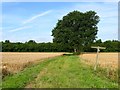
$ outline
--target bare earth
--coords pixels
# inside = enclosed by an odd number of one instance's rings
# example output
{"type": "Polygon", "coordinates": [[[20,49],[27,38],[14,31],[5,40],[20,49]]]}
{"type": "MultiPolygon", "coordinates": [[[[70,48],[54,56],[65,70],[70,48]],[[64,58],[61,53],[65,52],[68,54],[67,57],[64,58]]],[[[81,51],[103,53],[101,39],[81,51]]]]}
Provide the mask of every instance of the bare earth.
{"type": "Polygon", "coordinates": [[[32,52],[30,53],[26,52],[28,53],[24,52],[26,53],[20,52],[21,53],[11,52],[4,52],[0,53],[1,56],[2,54],[2,62],[3,68],[5,65],[5,68],[9,71],[13,73],[15,73],[21,70],[25,67],[29,65],[30,64],[39,62],[46,58],[49,58],[62,55],[64,53],[62,52],[58,53],[54,52],[56,53],[49,52],[51,53],[36,53],[32,52]]]}
{"type": "MultiPolygon", "coordinates": [[[[118,53],[99,53],[98,64],[98,66],[105,68],[108,67],[112,69],[114,69],[118,68],[118,53]]],[[[86,63],[90,65],[94,65],[96,60],[96,53],[89,53],[87,54],[88,53],[84,54],[80,55],[80,56],[85,62],[86,63]]]]}

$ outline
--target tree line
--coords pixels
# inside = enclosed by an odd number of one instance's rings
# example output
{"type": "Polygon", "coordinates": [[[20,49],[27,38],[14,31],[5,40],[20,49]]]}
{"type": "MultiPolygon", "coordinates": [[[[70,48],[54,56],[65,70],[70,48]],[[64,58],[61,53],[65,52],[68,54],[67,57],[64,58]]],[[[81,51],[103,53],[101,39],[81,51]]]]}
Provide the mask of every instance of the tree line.
{"type": "MultiPolygon", "coordinates": [[[[1,42],[0,43],[2,46],[2,52],[74,52],[74,48],[64,44],[58,43],[50,43],[52,42],[44,43],[38,43],[33,40],[29,40],[29,41],[24,43],[20,42],[15,42],[17,43],[13,42],[8,41],[10,40],[6,40],[1,42]]],[[[91,46],[102,46],[107,48],[103,50],[100,51],[107,52],[118,52],[120,51],[119,47],[120,49],[120,41],[116,40],[109,40],[102,42],[102,40],[100,39],[98,40],[97,40],[87,46],[83,48],[83,52],[96,52],[96,49],[91,48],[91,46]]]]}

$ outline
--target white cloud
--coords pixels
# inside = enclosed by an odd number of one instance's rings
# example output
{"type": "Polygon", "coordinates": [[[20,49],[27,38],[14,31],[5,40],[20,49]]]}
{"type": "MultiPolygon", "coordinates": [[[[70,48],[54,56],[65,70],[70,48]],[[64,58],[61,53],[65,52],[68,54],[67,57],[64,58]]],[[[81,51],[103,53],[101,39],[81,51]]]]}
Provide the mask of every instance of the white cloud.
{"type": "Polygon", "coordinates": [[[24,21],[23,24],[25,24],[31,22],[35,19],[42,16],[49,14],[49,13],[53,11],[51,10],[44,12],[32,17],[29,19],[24,21]]]}
{"type": "Polygon", "coordinates": [[[31,26],[22,26],[24,27],[20,27],[9,31],[10,32],[14,32],[19,31],[25,29],[31,28],[31,26]]]}

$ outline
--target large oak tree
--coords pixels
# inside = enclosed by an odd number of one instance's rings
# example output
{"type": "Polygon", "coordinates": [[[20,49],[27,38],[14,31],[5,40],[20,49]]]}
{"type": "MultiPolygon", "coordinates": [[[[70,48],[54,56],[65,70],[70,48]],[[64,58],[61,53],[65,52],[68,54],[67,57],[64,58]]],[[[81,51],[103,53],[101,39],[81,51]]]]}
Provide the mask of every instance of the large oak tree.
{"type": "Polygon", "coordinates": [[[81,52],[85,46],[86,46],[93,42],[96,38],[97,33],[98,29],[97,25],[99,21],[99,17],[95,11],[88,11],[84,13],[82,12],[76,11],[74,11],[67,14],[67,15],[62,18],[62,20],[58,20],[58,21],[55,28],[52,30],[53,42],[60,43],[61,43],[68,46],[68,47],[72,47],[73,48],[75,52],[81,52]]]}

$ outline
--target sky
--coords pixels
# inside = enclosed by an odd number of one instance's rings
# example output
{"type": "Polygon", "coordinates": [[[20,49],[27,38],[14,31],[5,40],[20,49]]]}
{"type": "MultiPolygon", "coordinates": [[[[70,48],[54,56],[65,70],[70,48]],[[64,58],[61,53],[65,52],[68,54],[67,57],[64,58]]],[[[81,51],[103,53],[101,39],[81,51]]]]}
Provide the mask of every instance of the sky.
{"type": "Polygon", "coordinates": [[[62,17],[75,10],[77,10],[81,12],[84,12],[92,10],[95,11],[100,18],[100,21],[98,25],[98,30],[97,39],[102,39],[102,41],[111,40],[118,40],[118,3],[116,2],[6,2],[2,3],[2,14],[0,14],[0,15],[2,18],[2,20],[0,20],[0,24],[2,24],[2,26],[0,26],[0,29],[3,31],[0,31],[0,36],[2,35],[1,41],[8,40],[9,40],[12,42],[25,42],[30,40],[34,40],[37,42],[52,42],[53,37],[51,36],[52,32],[51,32],[54,27],[55,27],[58,20],[62,19],[62,17]]]}

